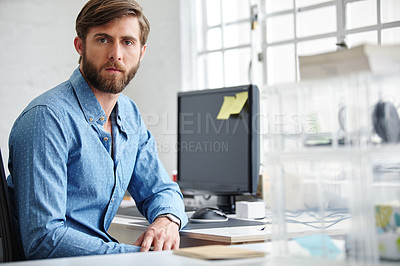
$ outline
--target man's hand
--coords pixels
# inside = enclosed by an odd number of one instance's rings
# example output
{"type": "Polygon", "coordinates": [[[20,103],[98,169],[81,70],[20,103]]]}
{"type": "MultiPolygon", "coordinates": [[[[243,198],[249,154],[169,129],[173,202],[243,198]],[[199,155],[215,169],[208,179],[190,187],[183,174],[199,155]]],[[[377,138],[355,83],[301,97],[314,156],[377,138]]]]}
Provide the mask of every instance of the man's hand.
{"type": "Polygon", "coordinates": [[[145,232],[141,234],[134,244],[137,246],[141,246],[141,252],[146,252],[150,250],[151,246],[153,246],[153,250],[156,251],[164,250],[179,249],[180,239],[179,232],[179,228],[177,224],[165,217],[160,217],[155,220],[146,230],[145,232]]]}

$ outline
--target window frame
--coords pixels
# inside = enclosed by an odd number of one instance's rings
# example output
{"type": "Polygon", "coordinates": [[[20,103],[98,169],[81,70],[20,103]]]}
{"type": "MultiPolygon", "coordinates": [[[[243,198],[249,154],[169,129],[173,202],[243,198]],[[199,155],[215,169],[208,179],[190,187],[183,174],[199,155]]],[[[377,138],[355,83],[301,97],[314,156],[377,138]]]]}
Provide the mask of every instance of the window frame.
{"type": "MultiPolygon", "coordinates": [[[[251,48],[251,60],[249,67],[248,79],[250,83],[254,83],[263,86],[272,85],[268,78],[268,63],[267,52],[269,48],[290,44],[294,45],[295,74],[294,81],[300,81],[299,73],[298,50],[299,43],[332,37],[336,39],[337,44],[345,42],[348,36],[352,34],[375,31],[377,35],[377,44],[381,46],[382,40],[382,31],[386,29],[395,28],[400,28],[400,21],[395,21],[383,23],[381,16],[381,0],[333,0],[302,7],[297,7],[297,1],[293,0],[293,7],[285,10],[268,13],[266,8],[267,0],[244,0],[249,2],[249,10],[252,12],[247,19],[240,19],[229,22],[224,22],[224,18],[222,12],[223,4],[223,0],[215,0],[220,2],[220,15],[221,23],[217,25],[208,26],[206,18],[206,0],[181,0],[182,48],[182,55],[183,85],[182,90],[193,90],[208,88],[208,82],[207,71],[203,70],[205,77],[198,77],[198,67],[197,62],[201,57],[211,53],[218,52],[222,52],[222,63],[223,83],[224,87],[226,83],[225,70],[225,52],[230,50],[247,48],[251,48]],[[333,5],[336,9],[336,31],[319,34],[310,36],[298,37],[297,17],[299,13],[321,9],[333,5]],[[376,7],[376,24],[357,28],[347,29],[347,24],[346,17],[348,4],[363,1],[375,1],[376,7]],[[289,14],[293,15],[293,30],[294,34],[293,38],[285,40],[273,42],[268,42],[267,35],[267,20],[272,17],[284,16],[289,14]],[[226,47],[224,43],[224,33],[227,26],[243,23],[252,23],[257,19],[258,26],[255,30],[251,30],[250,43],[248,44],[226,47]],[[221,28],[221,49],[207,49],[207,31],[215,28],[221,28]],[[202,25],[197,25],[199,20],[196,20],[196,8],[200,6],[202,9],[201,16],[202,25]],[[195,32],[199,31],[202,37],[202,47],[197,47],[199,41],[195,32]],[[205,88],[199,88],[199,79],[204,79],[205,88]]],[[[336,49],[342,49],[339,45],[336,49]]]]}

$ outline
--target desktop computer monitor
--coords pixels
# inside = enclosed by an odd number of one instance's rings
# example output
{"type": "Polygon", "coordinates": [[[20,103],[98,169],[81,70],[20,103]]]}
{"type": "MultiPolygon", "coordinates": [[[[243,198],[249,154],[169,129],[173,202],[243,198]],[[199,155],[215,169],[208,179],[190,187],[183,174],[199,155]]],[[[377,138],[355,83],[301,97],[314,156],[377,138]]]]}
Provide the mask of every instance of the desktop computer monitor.
{"type": "Polygon", "coordinates": [[[256,194],[259,174],[260,154],[259,123],[259,92],[257,86],[253,85],[240,86],[178,93],[178,182],[182,190],[199,192],[217,195],[218,207],[227,213],[234,213],[236,195],[256,194]]]}

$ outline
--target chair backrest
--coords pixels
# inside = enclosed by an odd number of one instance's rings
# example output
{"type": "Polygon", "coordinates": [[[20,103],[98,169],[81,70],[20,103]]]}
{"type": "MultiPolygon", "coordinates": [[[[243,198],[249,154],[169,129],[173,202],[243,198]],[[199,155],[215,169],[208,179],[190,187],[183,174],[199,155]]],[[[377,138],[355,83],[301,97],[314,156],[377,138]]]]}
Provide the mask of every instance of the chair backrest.
{"type": "Polygon", "coordinates": [[[11,210],[11,200],[9,194],[2,157],[0,149],[0,208],[0,235],[2,243],[3,262],[6,262],[23,260],[23,254],[21,245],[19,243],[19,239],[20,239],[17,235],[15,227],[11,210]]]}

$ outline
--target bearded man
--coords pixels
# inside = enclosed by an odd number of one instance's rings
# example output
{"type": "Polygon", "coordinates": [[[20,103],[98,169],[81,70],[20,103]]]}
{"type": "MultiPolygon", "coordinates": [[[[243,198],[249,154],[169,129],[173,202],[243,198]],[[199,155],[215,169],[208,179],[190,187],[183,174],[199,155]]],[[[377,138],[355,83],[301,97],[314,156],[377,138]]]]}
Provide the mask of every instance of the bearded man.
{"type": "Polygon", "coordinates": [[[121,93],[135,75],[145,52],[150,26],[139,4],[133,0],[91,0],[83,7],[76,20],[77,36],[74,40],[74,46],[80,56],[78,68],[74,71],[69,80],[44,93],[32,101],[15,121],[9,140],[9,165],[10,175],[7,179],[14,209],[16,228],[19,233],[24,256],[28,259],[147,251],[153,246],[154,250],[167,250],[179,248],[179,231],[187,222],[181,193],[177,184],[170,179],[158,157],[154,137],[147,131],[137,107],[133,101],[121,93]],[[118,243],[107,231],[126,191],[130,192],[138,209],[150,221],[150,227],[131,245],[118,243]]]}

